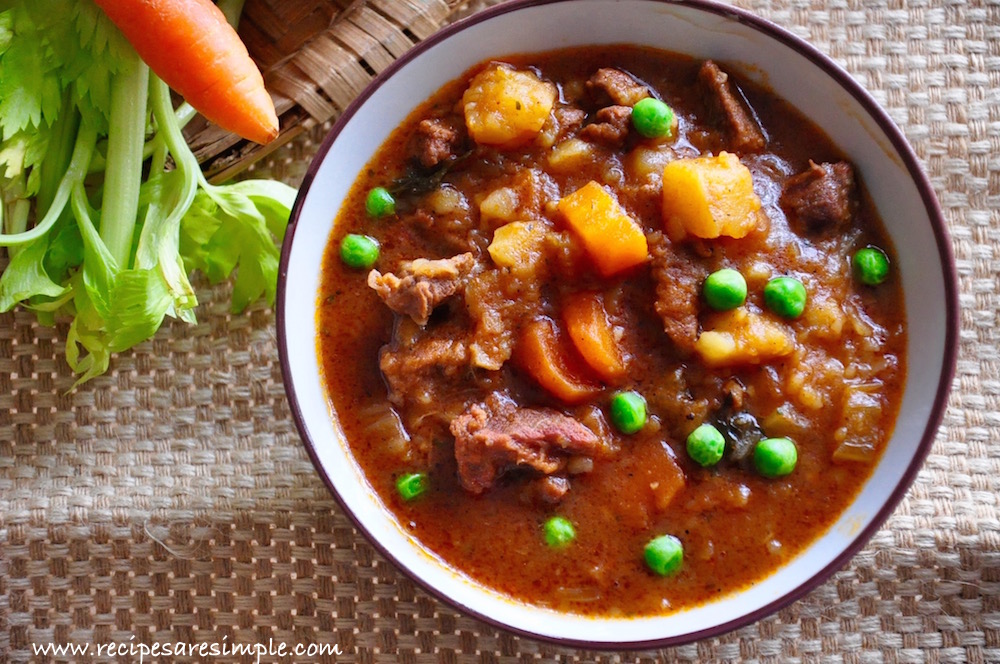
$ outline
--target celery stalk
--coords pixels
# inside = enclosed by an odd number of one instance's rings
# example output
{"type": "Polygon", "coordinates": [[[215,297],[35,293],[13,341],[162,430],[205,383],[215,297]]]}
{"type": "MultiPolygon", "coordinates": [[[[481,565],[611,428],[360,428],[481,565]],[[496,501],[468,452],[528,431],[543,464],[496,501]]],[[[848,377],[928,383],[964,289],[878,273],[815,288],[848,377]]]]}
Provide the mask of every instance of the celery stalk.
{"type": "Polygon", "coordinates": [[[59,184],[53,197],[53,201],[42,220],[29,230],[0,235],[0,246],[17,246],[30,242],[46,234],[60,215],[69,199],[71,190],[75,184],[83,182],[97,139],[97,132],[91,123],[83,122],[77,134],[72,157],[69,165],[59,184]]]}
{"type": "Polygon", "coordinates": [[[52,204],[62,175],[66,170],[71,159],[80,121],[80,117],[73,107],[69,90],[64,92],[62,108],[52,127],[52,135],[41,169],[40,184],[36,199],[38,212],[43,215],[48,211],[52,204]]]}
{"type": "Polygon", "coordinates": [[[147,113],[147,97],[149,85],[149,68],[133,51],[122,59],[122,69],[111,91],[111,99],[104,195],[101,212],[100,235],[111,254],[122,268],[129,265],[134,231],[138,210],[140,187],[142,183],[142,169],[147,113]]]}
{"type": "MultiPolygon", "coordinates": [[[[197,111],[187,103],[183,102],[175,111],[175,116],[179,127],[182,129],[197,115],[197,111]]],[[[157,134],[145,142],[143,149],[143,159],[148,159],[153,156],[156,151],[165,148],[161,134],[157,134]]],[[[95,154],[88,169],[88,175],[93,174],[102,173],[106,167],[106,162],[104,157],[99,154],[95,154]]]]}

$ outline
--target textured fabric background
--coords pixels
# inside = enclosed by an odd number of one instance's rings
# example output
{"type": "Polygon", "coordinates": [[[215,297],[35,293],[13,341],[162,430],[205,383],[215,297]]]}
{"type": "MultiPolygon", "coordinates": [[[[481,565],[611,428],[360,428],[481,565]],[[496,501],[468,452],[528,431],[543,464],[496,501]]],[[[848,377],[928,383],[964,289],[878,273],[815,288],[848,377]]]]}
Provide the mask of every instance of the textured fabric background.
{"type": "MultiPolygon", "coordinates": [[[[830,581],[780,613],[726,636],[660,652],[606,654],[561,649],[495,630],[429,597],[378,555],[338,509],[304,452],[288,413],[276,356],[273,311],[259,305],[240,317],[227,314],[228,287],[201,287],[198,326],[170,325],[149,342],[114,359],[109,373],[77,390],[61,354],[66,328],[42,328],[23,310],[0,316],[0,662],[32,661],[32,644],[135,642],[319,642],[339,644],[342,661],[377,662],[679,661],[844,662],[1000,662],[1000,259],[1000,3],[941,1],[746,1],[738,3],[806,38],[838,61],[884,105],[909,138],[933,182],[951,231],[961,285],[962,327],[960,360],[947,415],[931,455],[907,497],[866,548],[830,581]]],[[[316,131],[277,153],[257,171],[297,183],[322,133],[316,131]]]]}

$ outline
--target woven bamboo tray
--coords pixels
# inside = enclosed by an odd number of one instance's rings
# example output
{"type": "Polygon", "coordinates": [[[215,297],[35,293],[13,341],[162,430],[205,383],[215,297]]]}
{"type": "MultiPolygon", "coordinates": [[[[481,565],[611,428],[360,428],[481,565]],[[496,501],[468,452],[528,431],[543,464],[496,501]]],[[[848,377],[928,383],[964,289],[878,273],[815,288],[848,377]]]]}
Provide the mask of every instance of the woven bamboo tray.
{"type": "Polygon", "coordinates": [[[437,30],[458,8],[468,4],[467,0],[247,0],[238,28],[239,33],[264,76],[266,85],[272,95],[280,121],[280,133],[277,139],[264,146],[247,141],[198,117],[188,125],[184,134],[207,175],[215,182],[228,179],[309,129],[335,119],[375,76],[411,47],[437,30]]]}

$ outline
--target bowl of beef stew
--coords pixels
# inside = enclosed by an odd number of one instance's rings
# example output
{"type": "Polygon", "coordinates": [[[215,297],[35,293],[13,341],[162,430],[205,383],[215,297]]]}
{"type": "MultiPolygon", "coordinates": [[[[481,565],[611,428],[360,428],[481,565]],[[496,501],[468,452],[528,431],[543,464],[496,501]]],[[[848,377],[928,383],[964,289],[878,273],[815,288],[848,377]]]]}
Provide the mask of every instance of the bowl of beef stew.
{"type": "Polygon", "coordinates": [[[946,228],[932,190],[900,131],[862,88],[825,56],[793,35],[740,10],[702,2],[538,0],[501,4],[442,31],[395,62],[347,109],[323,144],[302,185],[281,257],[278,315],[279,350],[290,404],[308,453],[344,509],[382,552],[430,591],[472,614],[531,637],[603,649],[683,643],[744,625],[792,601],[825,580],[863,546],[903,496],[934,440],[953,372],[957,339],[956,281],[946,228]]]}

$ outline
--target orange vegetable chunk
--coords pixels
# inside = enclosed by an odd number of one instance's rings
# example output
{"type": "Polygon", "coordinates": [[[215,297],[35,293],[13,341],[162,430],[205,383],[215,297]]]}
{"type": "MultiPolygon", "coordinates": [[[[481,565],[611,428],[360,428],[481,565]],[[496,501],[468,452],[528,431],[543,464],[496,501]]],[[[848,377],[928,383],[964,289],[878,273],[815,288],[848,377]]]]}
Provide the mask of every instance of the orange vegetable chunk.
{"type": "Polygon", "coordinates": [[[717,156],[680,159],[669,162],[664,168],[662,182],[663,219],[668,236],[675,241],[691,236],[708,239],[722,237],[743,238],[756,228],[761,220],[761,201],[754,191],[751,173],[734,154],[722,152],[717,156]]]}
{"type": "Polygon", "coordinates": [[[263,77],[235,30],[228,23],[223,13],[209,0],[95,0],[97,4],[117,26],[150,68],[167,84],[210,121],[245,138],[263,144],[277,137],[279,126],[273,102],[264,85],[263,77]]]}
{"type": "Polygon", "coordinates": [[[686,479],[683,471],[669,452],[668,446],[663,445],[664,453],[656,458],[658,462],[647,467],[653,477],[650,486],[653,497],[653,503],[658,513],[665,513],[681,490],[685,488],[686,479]]]}
{"type": "Polygon", "coordinates": [[[514,357],[516,363],[524,370],[542,387],[554,396],[567,403],[580,403],[594,396],[598,390],[597,386],[580,377],[573,364],[573,360],[566,352],[556,326],[551,319],[539,317],[524,325],[516,347],[514,357]]]}
{"type": "Polygon", "coordinates": [[[649,528],[658,516],[669,512],[675,501],[682,497],[687,484],[686,477],[668,444],[654,438],[643,438],[630,443],[628,452],[615,464],[596,464],[592,475],[597,494],[591,505],[593,509],[603,512],[627,528],[639,532],[649,528]],[[622,481],[623,476],[629,478],[628,482],[622,481]]]}
{"type": "Polygon", "coordinates": [[[622,350],[606,311],[601,297],[597,293],[581,292],[573,295],[565,302],[562,312],[570,338],[584,360],[602,379],[611,382],[621,379],[625,374],[626,366],[622,350]]]}
{"type": "Polygon", "coordinates": [[[580,239],[587,253],[603,276],[610,276],[645,262],[648,257],[648,244],[642,229],[621,207],[615,198],[603,187],[595,181],[591,181],[580,189],[562,198],[557,207],[569,226],[580,239]]]}

